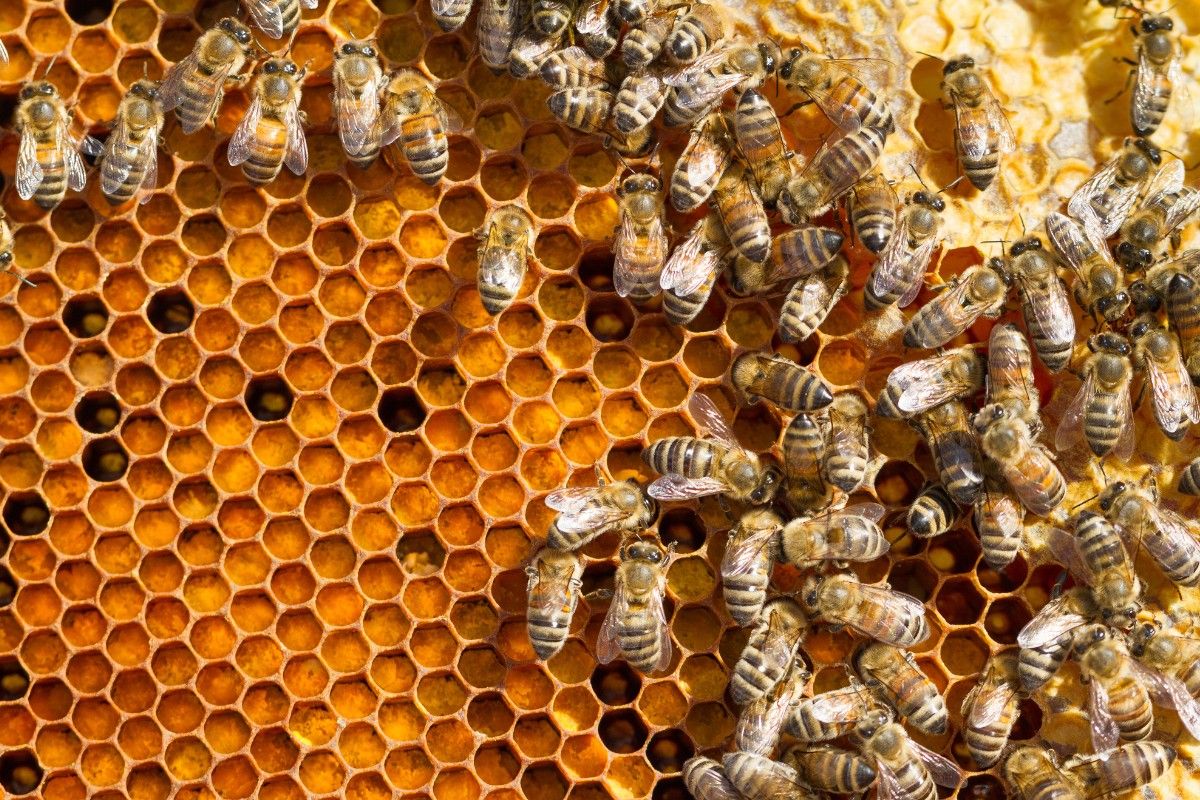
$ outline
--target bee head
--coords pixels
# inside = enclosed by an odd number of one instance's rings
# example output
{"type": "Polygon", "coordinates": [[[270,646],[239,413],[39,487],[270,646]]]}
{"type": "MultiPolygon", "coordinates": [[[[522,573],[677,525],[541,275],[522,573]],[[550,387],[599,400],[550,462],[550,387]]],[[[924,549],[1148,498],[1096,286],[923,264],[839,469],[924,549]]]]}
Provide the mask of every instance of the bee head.
{"type": "Polygon", "coordinates": [[[923,190],[919,190],[913,194],[912,199],[913,203],[925,206],[939,212],[945,211],[945,202],[941,197],[933,193],[923,190]]]}
{"type": "Polygon", "coordinates": [[[618,197],[624,197],[632,193],[648,191],[656,192],[660,189],[661,185],[660,181],[655,176],[645,173],[635,173],[624,178],[618,188],[618,197]]]}
{"type": "Polygon", "coordinates": [[[805,578],[800,596],[802,604],[811,612],[817,608],[819,589],[823,580],[821,576],[810,574],[805,578]]]}
{"type": "Polygon", "coordinates": [[[1042,249],[1042,243],[1040,239],[1036,237],[1028,237],[1014,243],[1010,249],[1010,255],[1014,258],[1029,251],[1042,249]]]}
{"type": "Polygon", "coordinates": [[[643,560],[655,564],[663,563],[666,558],[667,554],[656,541],[648,539],[635,539],[622,549],[622,558],[634,560],[643,560]]]}
{"type": "Polygon", "coordinates": [[[1140,28],[1143,34],[1149,34],[1158,31],[1173,31],[1173,19],[1165,15],[1153,16],[1147,15],[1142,18],[1140,22],[1140,28]]]}
{"type": "Polygon", "coordinates": [[[1137,657],[1142,657],[1145,653],[1148,646],[1160,632],[1160,627],[1156,621],[1151,620],[1136,624],[1128,636],[1130,653],[1137,657]]]}
{"type": "Polygon", "coordinates": [[[762,68],[768,73],[774,73],[783,59],[782,51],[778,45],[770,40],[758,43],[757,48],[758,54],[762,64],[762,68]]]}
{"type": "Polygon", "coordinates": [[[159,86],[156,82],[144,79],[136,82],[130,89],[131,93],[149,100],[153,101],[157,99],[159,86]]]}
{"type": "Polygon", "coordinates": [[[4,251],[0,251],[0,265],[6,266],[12,263],[13,259],[13,252],[6,250],[4,251]]]}
{"type": "Polygon", "coordinates": [[[1102,511],[1109,512],[1119,497],[1129,490],[1129,485],[1124,481],[1118,481],[1107,487],[1101,494],[1099,500],[1099,505],[1102,511]]]}
{"type": "Polygon", "coordinates": [[[943,67],[943,75],[947,76],[964,69],[971,69],[975,67],[976,63],[972,56],[963,56],[958,58],[948,60],[943,67]]]}
{"type": "MultiPolygon", "coordinates": [[[[1123,241],[1118,244],[1115,254],[1120,264],[1127,269],[1133,270],[1146,268],[1153,262],[1154,256],[1150,249],[1135,246],[1132,242],[1123,241]]],[[[1134,221],[1134,226],[1138,225],[1140,221],[1134,221]]]]}
{"type": "Polygon", "coordinates": [[[1160,164],[1162,159],[1160,149],[1147,139],[1143,137],[1139,137],[1133,141],[1133,145],[1142,152],[1156,165],[1160,164]]]}
{"type": "Polygon", "coordinates": [[[751,502],[757,504],[765,504],[771,501],[777,492],[783,479],[783,474],[777,467],[769,466],[763,470],[762,475],[757,485],[750,494],[751,502]]]}
{"type": "Polygon", "coordinates": [[[219,28],[231,36],[241,44],[246,45],[252,43],[252,36],[248,28],[237,20],[230,17],[225,17],[218,24],[219,28]]]}
{"type": "Polygon", "coordinates": [[[1131,301],[1129,294],[1126,290],[1122,289],[1099,299],[1096,304],[1096,309],[1101,315],[1105,319],[1111,322],[1120,317],[1129,306],[1131,301]]]}
{"type": "Polygon", "coordinates": [[[1106,331],[1092,336],[1088,341],[1088,347],[1093,352],[1103,352],[1121,355],[1129,355],[1131,348],[1129,341],[1123,335],[1110,331],[1106,331]]]}

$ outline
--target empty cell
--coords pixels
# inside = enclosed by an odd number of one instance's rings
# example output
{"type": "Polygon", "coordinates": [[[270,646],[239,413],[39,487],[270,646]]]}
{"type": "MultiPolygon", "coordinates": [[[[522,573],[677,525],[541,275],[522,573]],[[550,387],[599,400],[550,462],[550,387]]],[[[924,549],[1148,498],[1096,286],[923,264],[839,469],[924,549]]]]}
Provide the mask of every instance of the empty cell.
{"type": "Polygon", "coordinates": [[[981,619],[985,601],[972,582],[964,578],[948,580],[938,591],[936,605],[943,618],[952,625],[974,624],[981,619]]]}

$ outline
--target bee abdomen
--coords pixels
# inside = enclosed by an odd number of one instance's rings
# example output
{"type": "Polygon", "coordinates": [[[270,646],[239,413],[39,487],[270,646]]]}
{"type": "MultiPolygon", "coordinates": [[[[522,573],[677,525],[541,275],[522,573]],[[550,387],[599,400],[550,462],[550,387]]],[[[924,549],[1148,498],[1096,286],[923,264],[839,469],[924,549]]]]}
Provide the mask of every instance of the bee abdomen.
{"type": "Polygon", "coordinates": [[[976,528],[979,536],[985,562],[995,570],[1001,570],[1012,562],[1021,548],[1021,535],[1019,526],[1015,531],[1006,530],[977,513],[975,517],[976,528]]]}
{"type": "Polygon", "coordinates": [[[47,159],[39,158],[43,171],[44,176],[41,182],[37,187],[33,196],[35,203],[42,208],[50,209],[55,207],[64,199],[67,189],[67,179],[65,163],[55,158],[47,159]]]}
{"type": "Polygon", "coordinates": [[[921,307],[908,323],[904,335],[904,344],[911,348],[929,349],[941,346],[960,334],[968,327],[956,324],[936,300],[921,307]]]}
{"type": "Polygon", "coordinates": [[[735,666],[729,685],[730,694],[735,703],[741,706],[745,705],[770,691],[782,677],[785,667],[766,661],[759,647],[762,642],[762,635],[751,637],[735,666]]]}
{"type": "Polygon", "coordinates": [[[448,165],[448,137],[432,119],[412,121],[402,126],[401,136],[398,142],[415,175],[424,182],[431,185],[437,183],[445,173],[448,165]]]}
{"type": "Polygon", "coordinates": [[[544,619],[529,617],[527,626],[530,642],[537,656],[542,659],[548,659],[561,650],[569,634],[570,618],[553,614],[544,619]]]}
{"type": "Polygon", "coordinates": [[[932,450],[933,457],[945,489],[956,502],[966,505],[973,503],[982,490],[983,482],[979,455],[974,439],[967,431],[952,431],[943,435],[932,450]]]}
{"type": "Polygon", "coordinates": [[[880,253],[885,247],[895,228],[895,215],[893,209],[864,206],[852,200],[850,206],[850,218],[855,231],[863,245],[873,253],[880,253]]]}
{"type": "Polygon", "coordinates": [[[959,153],[964,171],[969,181],[980,191],[986,190],[994,180],[999,171],[1000,154],[998,148],[993,147],[981,157],[977,159],[969,157],[962,146],[960,141],[959,153]]]}
{"type": "Polygon", "coordinates": [[[666,94],[657,87],[656,82],[643,76],[628,76],[623,82],[617,94],[613,112],[614,124],[618,131],[627,134],[640,130],[651,124],[666,100],[666,94]]]}
{"type": "Polygon", "coordinates": [[[928,538],[939,535],[950,529],[957,520],[959,515],[958,507],[945,488],[938,484],[934,484],[923,491],[914,501],[907,516],[907,524],[913,534],[924,538],[928,538]]]}
{"type": "Polygon", "coordinates": [[[1146,101],[1143,105],[1131,104],[1131,123],[1136,134],[1141,137],[1147,137],[1153,134],[1162,122],[1167,112],[1172,94],[1172,87],[1170,81],[1164,78],[1155,78],[1156,83],[1149,91],[1145,93],[1146,101]]]}
{"type": "Polygon", "coordinates": [[[998,762],[1007,743],[1015,720],[1010,709],[1005,709],[1001,716],[989,725],[976,727],[964,727],[963,738],[974,760],[983,769],[989,768],[998,762]]]}
{"type": "Polygon", "coordinates": [[[213,113],[210,109],[219,109],[223,88],[218,86],[216,102],[210,108],[209,104],[205,101],[204,92],[189,91],[184,94],[180,103],[176,108],[176,115],[180,122],[182,131],[186,134],[191,134],[203,127],[209,122],[213,113]]]}
{"type": "Polygon", "coordinates": [[[301,14],[300,9],[299,0],[281,0],[280,4],[283,38],[289,37],[298,26],[301,14]]]}
{"type": "Polygon", "coordinates": [[[740,625],[748,625],[755,621],[761,612],[765,599],[770,576],[766,569],[724,577],[722,582],[726,606],[731,617],[740,625]]]}
{"type": "Polygon", "coordinates": [[[864,454],[843,449],[839,449],[832,452],[823,465],[823,475],[826,481],[846,493],[852,493],[862,486],[865,477],[868,464],[864,454]]]}
{"type": "Polygon", "coordinates": [[[708,50],[712,43],[705,26],[697,19],[690,15],[684,17],[670,33],[666,41],[666,49],[676,63],[690,63],[708,50]]]}
{"type": "Polygon", "coordinates": [[[857,754],[828,747],[790,753],[790,760],[804,784],[819,790],[841,794],[855,794],[865,791],[876,777],[875,771],[867,760],[857,754]]]}
{"type": "Polygon", "coordinates": [[[658,627],[659,621],[643,610],[633,610],[619,624],[616,634],[619,647],[627,662],[636,669],[644,673],[653,671],[661,653],[658,627]]]}
{"type": "Polygon", "coordinates": [[[1059,371],[1067,365],[1073,352],[1074,344],[1073,337],[1064,336],[1064,331],[1045,330],[1038,321],[1031,302],[1027,298],[1023,304],[1023,313],[1033,346],[1046,367],[1053,372],[1059,371]]]}
{"type": "Polygon", "coordinates": [[[949,716],[946,704],[935,688],[921,675],[908,676],[903,686],[897,687],[897,708],[913,726],[926,733],[937,735],[944,733],[948,726],[949,716]],[[907,702],[900,699],[905,697],[912,697],[907,702]]]}
{"type": "Polygon", "coordinates": [[[1178,491],[1184,494],[1195,496],[1200,496],[1200,457],[1190,462],[1182,472],[1178,484],[1178,491]]]}
{"type": "Polygon", "coordinates": [[[1022,689],[1027,692],[1033,692],[1040,688],[1056,674],[1067,656],[1071,643],[1072,635],[1067,633],[1045,646],[1037,648],[1021,648],[1018,655],[1018,675],[1022,689]]]}
{"type": "Polygon", "coordinates": [[[1200,586],[1200,543],[1193,537],[1172,539],[1155,530],[1148,533],[1143,540],[1144,545],[1158,563],[1163,573],[1175,583],[1181,586],[1200,586]]]}
{"type": "Polygon", "coordinates": [[[891,765],[899,788],[898,796],[907,800],[937,800],[937,792],[931,777],[927,770],[915,760],[906,760],[897,765],[891,765]]]}
{"type": "Polygon", "coordinates": [[[690,323],[697,317],[707,302],[715,285],[717,276],[713,274],[700,289],[689,295],[681,296],[672,291],[663,292],[663,311],[668,320],[674,324],[682,326],[690,323]]]}
{"type": "Polygon", "coordinates": [[[1137,741],[1149,737],[1153,724],[1153,709],[1145,686],[1133,679],[1123,681],[1115,687],[1109,687],[1109,710],[1120,732],[1121,738],[1126,741],[1137,741]]]}
{"type": "Polygon", "coordinates": [[[716,445],[704,440],[683,436],[679,437],[666,437],[655,442],[643,451],[643,457],[650,466],[661,474],[673,473],[692,478],[705,477],[713,473],[720,456],[716,445]]]}
{"type": "Polygon", "coordinates": [[[1084,434],[1089,447],[1096,456],[1102,457],[1112,451],[1121,437],[1122,423],[1118,415],[1118,402],[1115,394],[1098,392],[1085,407],[1084,420],[1084,434]]]}

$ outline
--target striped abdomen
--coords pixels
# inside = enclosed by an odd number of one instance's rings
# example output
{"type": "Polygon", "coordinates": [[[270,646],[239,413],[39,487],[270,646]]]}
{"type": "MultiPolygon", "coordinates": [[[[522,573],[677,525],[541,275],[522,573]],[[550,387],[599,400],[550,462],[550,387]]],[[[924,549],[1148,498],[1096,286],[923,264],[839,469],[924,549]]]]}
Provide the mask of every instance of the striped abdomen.
{"type": "Polygon", "coordinates": [[[1001,154],[998,132],[994,129],[982,107],[964,108],[959,111],[959,122],[955,133],[957,151],[965,174],[970,182],[981,191],[986,190],[998,174],[1001,154]],[[975,157],[977,151],[980,155],[975,157]]]}
{"type": "Polygon", "coordinates": [[[1001,570],[1013,561],[1021,547],[1024,513],[1024,508],[1007,490],[993,485],[990,477],[986,482],[986,488],[975,504],[974,519],[976,530],[979,536],[985,562],[995,570],[1001,570]]]}
{"type": "Polygon", "coordinates": [[[855,753],[831,747],[820,747],[806,750],[792,750],[787,756],[804,784],[818,790],[842,794],[857,794],[866,790],[876,777],[875,771],[868,761],[855,753]]]}
{"type": "Polygon", "coordinates": [[[758,754],[742,752],[727,753],[722,760],[727,776],[743,798],[784,798],[797,796],[796,784],[798,776],[795,770],[789,766],[758,754]]]}
{"type": "Polygon", "coordinates": [[[528,616],[527,623],[528,635],[533,648],[538,657],[544,660],[550,658],[561,650],[569,634],[574,605],[568,610],[557,605],[547,613],[528,616]]]}
{"type": "MultiPolygon", "coordinates": [[[[59,147],[59,139],[52,128],[48,130],[39,130],[35,133],[36,141],[36,158],[43,171],[43,178],[33,196],[33,200],[42,208],[51,209],[58,205],[65,197],[68,186],[67,168],[65,162],[65,152],[59,147]]],[[[71,143],[63,136],[63,145],[69,147],[71,143]]]]}
{"type": "Polygon", "coordinates": [[[206,125],[214,118],[220,107],[224,91],[224,82],[217,84],[211,94],[203,87],[205,83],[212,82],[215,71],[205,67],[203,63],[198,63],[195,75],[185,76],[184,81],[187,88],[182,93],[175,111],[183,132],[190,135],[206,125]]]}
{"type": "Polygon", "coordinates": [[[365,170],[372,165],[380,153],[382,133],[380,126],[377,122],[360,146],[353,150],[348,147],[344,147],[348,159],[354,166],[365,170]]]}
{"type": "Polygon", "coordinates": [[[1145,71],[1147,79],[1139,82],[1134,91],[1134,98],[1131,104],[1131,125],[1138,136],[1147,137],[1153,134],[1162,122],[1169,107],[1173,89],[1172,83],[1166,69],[1151,69],[1145,71]]]}
{"type": "Polygon", "coordinates": [[[810,275],[830,263],[839,253],[845,236],[833,229],[807,225],[803,225],[782,233],[773,240],[772,246],[776,260],[780,267],[784,277],[802,277],[810,275]]]}
{"type": "Polygon", "coordinates": [[[885,135],[894,131],[894,120],[887,103],[880,100],[874,92],[857,79],[847,74],[840,74],[834,79],[827,92],[828,99],[821,108],[836,109],[840,112],[831,117],[831,121],[839,127],[845,129],[856,123],[864,127],[878,128],[885,135]]]}
{"type": "Polygon", "coordinates": [[[836,615],[826,615],[831,622],[849,625],[872,639],[902,647],[910,647],[923,641],[928,637],[929,631],[924,615],[911,615],[903,613],[897,613],[885,608],[872,607],[866,610],[840,618],[836,615]]]}
{"type": "Polygon", "coordinates": [[[586,132],[599,132],[607,121],[614,99],[611,93],[602,89],[585,87],[574,87],[561,90],[551,95],[547,102],[552,113],[573,128],[586,132]]]}
{"type": "Polygon", "coordinates": [[[902,757],[888,764],[895,776],[898,787],[896,798],[900,800],[937,800],[937,793],[932,777],[916,757],[902,757]]]}
{"type": "Polygon", "coordinates": [[[780,310],[779,329],[780,337],[786,342],[797,342],[807,340],[825,320],[834,307],[849,290],[848,264],[844,258],[836,260],[823,272],[800,279],[791,287],[780,310]]]}
{"type": "Polygon", "coordinates": [[[1177,490],[1184,494],[1195,496],[1200,496],[1200,457],[1190,462],[1183,471],[1180,477],[1177,490]]]}
{"type": "Polygon", "coordinates": [[[282,167],[286,152],[288,135],[287,128],[284,121],[264,113],[251,136],[249,154],[242,166],[242,170],[249,182],[258,185],[269,183],[278,175],[282,167]]]}
{"type": "Polygon", "coordinates": [[[720,217],[730,241],[740,254],[756,263],[764,263],[770,253],[771,241],[769,222],[765,210],[748,183],[743,179],[735,181],[733,186],[727,189],[718,185],[714,196],[720,217]]]}
{"type": "Polygon", "coordinates": [[[955,319],[944,309],[939,297],[921,307],[909,321],[904,334],[904,342],[907,347],[925,349],[930,349],[942,346],[972,325],[977,317],[969,314],[961,314],[955,319]]]}
{"type": "Polygon", "coordinates": [[[1176,670],[1176,677],[1183,682],[1190,694],[1194,697],[1200,699],[1200,659],[1192,658],[1176,670]]]}
{"type": "Polygon", "coordinates": [[[1167,536],[1158,528],[1144,530],[1144,536],[1141,541],[1145,548],[1154,558],[1165,575],[1180,586],[1200,586],[1200,544],[1193,535],[1167,536]]]}
{"type": "Polygon", "coordinates": [[[948,710],[936,686],[919,670],[903,662],[896,674],[883,684],[882,688],[900,714],[907,718],[908,722],[919,730],[931,734],[940,734],[946,731],[948,724],[948,710]]]}
{"type": "Polygon", "coordinates": [[[785,409],[804,412],[818,410],[829,405],[833,398],[830,388],[819,376],[798,365],[788,365],[773,361],[764,372],[764,379],[751,388],[754,393],[785,409]]]}
{"type": "Polygon", "coordinates": [[[1153,710],[1147,690],[1143,683],[1131,677],[1121,677],[1106,685],[1109,711],[1120,732],[1121,739],[1125,741],[1135,741],[1147,738],[1153,726],[1153,710]]]}
{"type": "MultiPolygon", "coordinates": [[[[1084,411],[1084,434],[1089,447],[1096,456],[1103,457],[1113,450],[1120,438],[1125,424],[1130,424],[1131,420],[1122,419],[1120,415],[1121,404],[1117,392],[1097,386],[1086,405],[1084,411]]],[[[1122,385],[1121,390],[1128,390],[1122,385]]]]}
{"type": "Polygon", "coordinates": [[[617,94],[613,112],[613,119],[616,129],[622,133],[627,134],[643,129],[651,124],[666,100],[667,88],[659,79],[650,75],[629,75],[623,81],[617,94]]]}
{"type": "Polygon", "coordinates": [[[695,14],[689,13],[678,22],[667,37],[665,49],[676,63],[690,63],[709,50],[721,31],[710,31],[710,26],[695,14]]]}
{"type": "Polygon", "coordinates": [[[1045,452],[1037,448],[1032,447],[1027,449],[1023,457],[1012,460],[998,462],[999,469],[1028,510],[1041,516],[1047,515],[1061,504],[1066,492],[1065,480],[1054,463],[1045,452]]]}
{"type": "MultiPolygon", "coordinates": [[[[102,186],[114,188],[103,193],[110,204],[118,205],[132,198],[141,186],[146,174],[146,164],[141,158],[139,153],[142,137],[135,138],[130,136],[128,145],[118,153],[115,147],[112,152],[107,153],[100,166],[102,186]]],[[[157,158],[157,152],[150,157],[157,158]]]]}
{"type": "Polygon", "coordinates": [[[1021,648],[1018,655],[1018,675],[1022,689],[1026,692],[1033,692],[1045,685],[1058,671],[1069,653],[1073,639],[1073,632],[1068,632],[1045,646],[1037,648],[1021,648]]]}
{"type": "Polygon", "coordinates": [[[1200,352],[1200,294],[1195,281],[1190,275],[1179,273],[1171,277],[1166,292],[1166,308],[1169,325],[1177,333],[1188,370],[1194,384],[1200,376],[1200,364],[1197,364],[1197,356],[1200,352]]]}
{"type": "Polygon", "coordinates": [[[678,295],[673,291],[664,292],[662,308],[667,319],[674,324],[682,326],[688,324],[697,317],[707,302],[716,283],[719,273],[713,273],[697,291],[685,296],[678,295]]]}
{"type": "Polygon", "coordinates": [[[981,493],[983,484],[982,472],[980,468],[981,460],[975,437],[966,429],[943,432],[929,442],[931,451],[938,474],[946,490],[955,501],[964,505],[972,504],[981,493]]]}
{"type": "Polygon", "coordinates": [[[658,625],[662,624],[644,604],[635,605],[631,600],[629,611],[617,622],[616,639],[622,654],[627,662],[636,669],[644,673],[649,673],[654,670],[659,659],[661,651],[658,625]]]}
{"type": "Polygon", "coordinates": [[[1075,532],[1080,553],[1091,570],[1097,573],[1126,565],[1126,552],[1123,544],[1113,525],[1104,517],[1091,512],[1082,512],[1075,523],[1075,532]]]}
{"type": "Polygon", "coordinates": [[[867,249],[874,253],[881,253],[896,228],[896,211],[892,203],[892,195],[881,192],[882,198],[876,197],[872,189],[860,184],[850,196],[848,208],[850,220],[859,239],[867,249]]]}
{"type": "Polygon", "coordinates": [[[779,160],[785,155],[786,147],[775,111],[769,102],[755,89],[746,89],[738,100],[734,122],[735,133],[739,149],[747,163],[753,168],[757,164],[779,160]]]}
{"type": "Polygon", "coordinates": [[[643,451],[643,458],[651,467],[661,474],[673,473],[691,478],[707,477],[716,474],[721,460],[728,452],[726,448],[710,441],[685,436],[660,438],[643,451]]]}
{"type": "Polygon", "coordinates": [[[824,178],[821,197],[813,205],[813,211],[823,208],[837,199],[832,192],[834,185],[845,185],[844,175],[863,176],[878,162],[886,141],[886,132],[874,127],[863,127],[837,140],[814,161],[811,168],[824,178]]]}
{"type": "Polygon", "coordinates": [[[949,529],[958,519],[958,507],[950,496],[940,484],[934,484],[923,491],[914,501],[907,516],[907,525],[914,535],[927,538],[939,535],[949,529]]]}
{"type": "Polygon", "coordinates": [[[1071,771],[1086,786],[1102,786],[1110,792],[1116,793],[1146,785],[1166,773],[1176,760],[1177,755],[1173,746],[1160,742],[1133,742],[1117,748],[1113,751],[1102,755],[1089,757],[1084,763],[1072,766],[1071,771]]]}
{"type": "MultiPolygon", "coordinates": [[[[788,665],[766,657],[762,651],[765,642],[766,626],[760,626],[752,632],[746,645],[734,668],[729,685],[730,695],[736,704],[743,706],[765,694],[773,688],[783,676],[788,665]]],[[[792,649],[799,644],[798,638],[792,649]]]]}
{"type": "Polygon", "coordinates": [[[747,572],[722,576],[722,583],[726,605],[730,615],[739,625],[750,625],[759,615],[766,598],[767,589],[770,579],[770,559],[762,554],[756,561],[755,567],[747,572]]]}
{"type": "Polygon", "coordinates": [[[431,185],[437,183],[445,173],[448,163],[448,138],[438,117],[433,114],[423,114],[410,117],[401,124],[400,135],[397,142],[415,175],[424,182],[431,185]]]}
{"type": "Polygon", "coordinates": [[[282,24],[283,38],[289,38],[299,25],[301,13],[299,0],[275,0],[279,7],[282,24]]]}
{"type": "Polygon", "coordinates": [[[1017,700],[1014,695],[1004,706],[999,715],[985,725],[965,724],[963,730],[963,739],[976,763],[983,769],[989,768],[998,762],[1007,743],[1016,720],[1017,708],[1017,700]]]}

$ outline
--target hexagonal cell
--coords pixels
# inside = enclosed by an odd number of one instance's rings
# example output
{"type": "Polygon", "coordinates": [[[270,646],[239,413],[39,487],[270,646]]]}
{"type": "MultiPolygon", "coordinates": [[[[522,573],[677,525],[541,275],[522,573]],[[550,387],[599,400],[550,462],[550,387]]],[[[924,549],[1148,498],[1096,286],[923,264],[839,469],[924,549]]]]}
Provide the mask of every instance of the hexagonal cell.
{"type": "Polygon", "coordinates": [[[629,704],[637,697],[642,685],[642,677],[624,662],[617,661],[611,664],[598,666],[591,676],[591,687],[600,701],[609,706],[617,706],[629,704]]]}
{"type": "Polygon", "coordinates": [[[977,623],[982,618],[985,601],[973,583],[965,578],[952,578],[944,583],[937,593],[936,606],[943,619],[953,625],[964,625],[977,623]]]}
{"type": "Polygon", "coordinates": [[[0,784],[6,791],[18,796],[29,794],[33,792],[41,785],[44,772],[33,751],[26,749],[20,749],[7,752],[0,756],[0,784]]]}
{"type": "Polygon", "coordinates": [[[996,600],[989,607],[983,621],[985,630],[990,638],[999,644],[1015,644],[1018,633],[1033,617],[1027,603],[1017,597],[1009,597],[996,600]]]}

